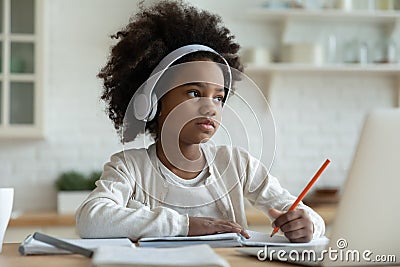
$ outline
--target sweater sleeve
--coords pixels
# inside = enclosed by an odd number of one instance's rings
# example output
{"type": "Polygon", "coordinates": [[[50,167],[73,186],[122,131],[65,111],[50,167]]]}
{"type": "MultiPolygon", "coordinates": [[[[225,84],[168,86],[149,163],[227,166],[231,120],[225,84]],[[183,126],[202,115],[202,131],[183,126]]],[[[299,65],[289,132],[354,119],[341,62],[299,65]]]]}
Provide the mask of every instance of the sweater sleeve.
{"type": "Polygon", "coordinates": [[[125,163],[121,156],[117,154],[111,157],[111,161],[105,164],[101,178],[96,183],[96,187],[78,209],[76,213],[76,224],[79,235],[83,238],[108,238],[127,237],[134,241],[142,237],[159,236],[174,236],[187,235],[188,231],[188,217],[166,207],[156,207],[152,209],[148,206],[136,200],[134,196],[134,190],[135,186],[134,179],[129,179],[130,173],[125,163]]]}
{"type": "MultiPolygon", "coordinates": [[[[245,175],[246,179],[244,181],[243,188],[245,196],[253,206],[262,211],[273,221],[268,212],[271,207],[279,210],[288,210],[292,204],[296,199],[296,197],[290,194],[286,189],[282,188],[277,178],[270,175],[266,167],[260,162],[252,156],[247,154],[247,164],[244,164],[245,168],[245,175]]],[[[325,232],[325,224],[322,218],[312,209],[301,202],[300,203],[297,208],[300,209],[304,209],[308,214],[313,222],[314,228],[313,238],[315,238],[323,236],[325,232]]]]}

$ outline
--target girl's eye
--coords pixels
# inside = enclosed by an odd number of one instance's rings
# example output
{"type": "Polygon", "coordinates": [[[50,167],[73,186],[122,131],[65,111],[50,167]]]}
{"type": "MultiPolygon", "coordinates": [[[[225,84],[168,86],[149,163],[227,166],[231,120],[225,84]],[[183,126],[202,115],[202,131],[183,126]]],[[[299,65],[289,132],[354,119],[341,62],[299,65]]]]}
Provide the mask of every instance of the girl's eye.
{"type": "Polygon", "coordinates": [[[223,97],[221,96],[216,96],[214,99],[214,101],[218,102],[222,102],[223,101],[223,97]]]}
{"type": "Polygon", "coordinates": [[[188,94],[189,96],[194,98],[195,97],[200,97],[200,93],[197,91],[189,91],[188,94]]]}

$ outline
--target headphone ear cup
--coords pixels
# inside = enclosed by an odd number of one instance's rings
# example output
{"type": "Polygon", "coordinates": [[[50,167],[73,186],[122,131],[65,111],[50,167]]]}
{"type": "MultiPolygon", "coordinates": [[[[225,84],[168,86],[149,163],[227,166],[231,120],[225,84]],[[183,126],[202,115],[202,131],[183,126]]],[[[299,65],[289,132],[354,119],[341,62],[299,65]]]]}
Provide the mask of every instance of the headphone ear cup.
{"type": "Polygon", "coordinates": [[[158,102],[156,95],[154,93],[151,95],[151,99],[150,108],[151,108],[149,113],[150,113],[147,120],[150,121],[154,119],[157,112],[157,100],[158,102]]]}
{"type": "Polygon", "coordinates": [[[146,96],[147,95],[141,94],[137,94],[139,95],[135,96],[133,106],[134,104],[134,114],[137,120],[145,120],[147,116],[149,113],[150,105],[149,101],[146,96]]]}

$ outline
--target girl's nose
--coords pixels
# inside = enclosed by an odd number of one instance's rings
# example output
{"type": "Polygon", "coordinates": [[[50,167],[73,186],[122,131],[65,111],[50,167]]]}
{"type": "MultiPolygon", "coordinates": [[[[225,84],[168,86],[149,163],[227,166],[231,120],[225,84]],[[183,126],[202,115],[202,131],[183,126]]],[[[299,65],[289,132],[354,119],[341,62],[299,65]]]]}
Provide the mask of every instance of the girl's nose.
{"type": "Polygon", "coordinates": [[[204,116],[215,116],[217,113],[217,108],[215,104],[213,99],[211,98],[206,97],[202,97],[199,110],[199,113],[204,116]]]}

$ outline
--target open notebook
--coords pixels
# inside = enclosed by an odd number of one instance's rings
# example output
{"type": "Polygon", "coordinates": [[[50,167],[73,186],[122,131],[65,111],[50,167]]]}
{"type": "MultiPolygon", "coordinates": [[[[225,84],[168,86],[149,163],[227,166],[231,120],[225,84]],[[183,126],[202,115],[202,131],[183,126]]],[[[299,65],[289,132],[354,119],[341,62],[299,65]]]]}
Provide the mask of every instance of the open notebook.
{"type": "Polygon", "coordinates": [[[308,243],[291,243],[285,236],[276,235],[271,238],[269,234],[249,230],[248,232],[251,238],[247,239],[240,235],[235,233],[226,233],[209,235],[184,237],[159,237],[141,238],[138,242],[140,247],[174,247],[190,245],[207,244],[213,247],[229,247],[252,246],[305,246],[305,245],[309,246],[326,245],[329,240],[325,237],[315,239],[308,243]]]}

